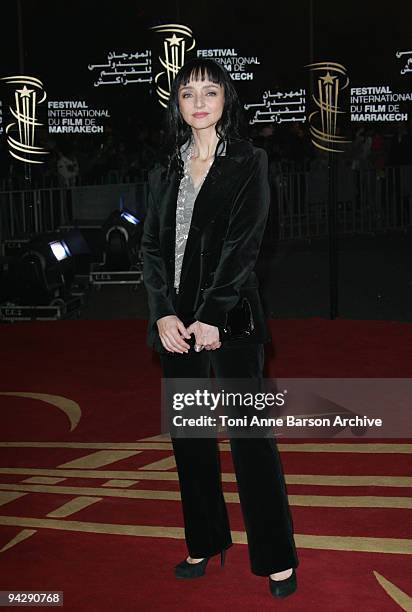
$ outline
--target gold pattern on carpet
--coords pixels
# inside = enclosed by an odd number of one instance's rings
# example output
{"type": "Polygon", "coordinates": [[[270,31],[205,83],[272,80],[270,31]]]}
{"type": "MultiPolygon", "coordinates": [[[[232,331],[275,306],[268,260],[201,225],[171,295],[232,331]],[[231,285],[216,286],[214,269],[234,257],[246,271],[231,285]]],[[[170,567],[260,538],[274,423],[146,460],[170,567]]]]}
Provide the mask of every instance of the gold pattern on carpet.
{"type": "MultiPolygon", "coordinates": [[[[165,503],[177,503],[180,499],[180,491],[155,488],[158,481],[177,483],[178,477],[169,436],[161,435],[130,442],[38,442],[32,441],[0,442],[2,448],[77,449],[79,456],[53,467],[0,467],[0,507],[3,513],[19,498],[33,494],[72,496],[42,518],[7,514],[0,514],[0,526],[16,527],[18,533],[0,549],[2,553],[23,542],[42,529],[49,529],[107,535],[184,539],[184,529],[178,526],[123,524],[69,520],[70,516],[110,498],[136,500],[156,500],[165,503]],[[117,462],[145,453],[150,452],[150,462],[135,469],[107,469],[117,462]],[[154,486],[149,489],[136,487],[142,481],[152,481],[154,486]],[[1,482],[2,477],[22,478],[17,482],[1,482]],[[89,484],[69,483],[73,479],[89,480],[89,484]],[[159,459],[153,460],[153,451],[163,452],[159,459]]],[[[412,540],[400,538],[299,534],[295,535],[297,547],[310,549],[412,555],[412,540]]],[[[288,494],[291,506],[327,508],[369,508],[412,509],[412,498],[405,495],[300,495],[288,494]]],[[[344,487],[412,487],[412,476],[332,474],[285,474],[287,484],[344,487]]],[[[305,443],[278,443],[279,451],[295,453],[346,453],[411,454],[412,444],[384,442],[358,443],[305,443]]],[[[411,597],[374,570],[374,575],[384,591],[403,610],[411,610],[411,597]]],[[[247,545],[245,531],[232,531],[233,543],[247,545]]],[[[239,504],[238,494],[234,491],[224,491],[226,502],[239,504]]],[[[235,473],[223,472],[222,482],[236,483],[235,473]]],[[[76,424],[76,410],[65,408],[72,426],[76,424]]],[[[219,445],[223,452],[230,452],[230,442],[220,440],[219,445]]],[[[46,398],[45,394],[28,394],[35,399],[46,398]]]]}

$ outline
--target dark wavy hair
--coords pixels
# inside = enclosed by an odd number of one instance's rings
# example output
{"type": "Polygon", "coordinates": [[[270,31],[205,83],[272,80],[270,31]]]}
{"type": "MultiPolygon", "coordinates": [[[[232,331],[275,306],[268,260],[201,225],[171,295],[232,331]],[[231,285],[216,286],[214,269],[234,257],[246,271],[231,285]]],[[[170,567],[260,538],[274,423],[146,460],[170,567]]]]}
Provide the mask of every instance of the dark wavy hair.
{"type": "Polygon", "coordinates": [[[222,85],[224,89],[224,106],[222,114],[215,127],[218,139],[215,156],[219,153],[224,142],[231,142],[244,138],[245,126],[241,106],[238,95],[228,71],[220,64],[212,59],[202,58],[194,58],[185,63],[177,73],[172,85],[166,116],[166,143],[168,154],[168,163],[167,176],[171,169],[176,169],[180,178],[183,174],[184,165],[180,153],[180,148],[191,136],[192,132],[191,128],[183,119],[179,107],[178,95],[180,87],[185,85],[191,80],[209,80],[216,84],[222,85]]]}

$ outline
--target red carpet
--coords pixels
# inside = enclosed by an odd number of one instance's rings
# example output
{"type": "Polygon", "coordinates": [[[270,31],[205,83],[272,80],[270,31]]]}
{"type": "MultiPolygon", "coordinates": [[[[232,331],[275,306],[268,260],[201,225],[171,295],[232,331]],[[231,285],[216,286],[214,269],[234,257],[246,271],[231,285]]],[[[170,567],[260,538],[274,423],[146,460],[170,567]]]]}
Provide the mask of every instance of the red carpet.
{"type": "MultiPolygon", "coordinates": [[[[169,442],[151,438],[159,435],[160,370],[158,360],[145,345],[146,321],[71,321],[1,325],[0,330],[1,379],[0,384],[0,590],[63,590],[65,611],[146,610],[254,610],[258,609],[368,611],[412,610],[411,440],[284,440],[279,446],[287,480],[300,561],[298,592],[280,603],[269,596],[266,580],[250,573],[230,453],[222,444],[222,469],[234,544],[228,552],[226,566],[221,570],[216,559],[211,559],[205,576],[195,581],[176,581],[171,568],[186,555],[176,475],[169,442]]],[[[267,351],[267,376],[292,377],[412,377],[412,324],[312,319],[271,321],[276,352],[267,351]]]]}

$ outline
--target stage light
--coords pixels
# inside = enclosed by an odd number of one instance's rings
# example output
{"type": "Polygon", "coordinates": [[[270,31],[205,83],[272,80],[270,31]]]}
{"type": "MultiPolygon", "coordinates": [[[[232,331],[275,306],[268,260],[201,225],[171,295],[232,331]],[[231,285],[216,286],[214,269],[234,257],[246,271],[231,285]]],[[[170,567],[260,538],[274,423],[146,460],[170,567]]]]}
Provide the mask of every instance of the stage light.
{"type": "Polygon", "coordinates": [[[58,261],[62,261],[70,257],[74,257],[78,255],[90,254],[90,249],[81,232],[76,228],[64,234],[64,239],[49,241],[49,246],[54,256],[58,261]]]}
{"type": "Polygon", "coordinates": [[[65,299],[70,296],[71,287],[74,280],[76,268],[75,256],[91,252],[84,238],[77,228],[63,235],[56,232],[38,235],[32,238],[19,253],[15,256],[10,264],[10,287],[8,295],[19,304],[36,306],[49,304],[56,299],[65,299]]]}
{"type": "Polygon", "coordinates": [[[50,304],[55,298],[60,297],[65,287],[65,281],[58,262],[52,254],[49,248],[46,249],[50,252],[50,257],[45,256],[43,246],[43,253],[36,249],[29,249],[16,256],[10,266],[10,297],[13,302],[24,306],[32,305],[37,306],[50,304]]]}
{"type": "Polygon", "coordinates": [[[125,220],[129,222],[134,225],[136,225],[141,222],[140,221],[138,218],[131,213],[125,209],[121,212],[120,216],[125,220]]]}
{"type": "Polygon", "coordinates": [[[58,241],[50,242],[49,245],[53,253],[53,254],[58,261],[61,261],[71,256],[70,250],[69,249],[66,243],[62,240],[63,241],[58,241]]]}
{"type": "Polygon", "coordinates": [[[137,263],[142,231],[141,224],[139,219],[134,212],[122,207],[122,201],[120,205],[120,210],[114,210],[107,219],[102,228],[105,242],[103,269],[111,272],[132,270],[137,263]]]}

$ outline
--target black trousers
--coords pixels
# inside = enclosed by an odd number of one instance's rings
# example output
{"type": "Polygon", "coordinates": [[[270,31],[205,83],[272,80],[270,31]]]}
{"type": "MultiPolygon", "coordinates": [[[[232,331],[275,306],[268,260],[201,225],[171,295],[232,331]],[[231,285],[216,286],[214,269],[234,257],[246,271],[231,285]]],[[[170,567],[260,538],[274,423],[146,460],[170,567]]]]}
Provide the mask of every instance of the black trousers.
{"type": "MultiPolygon", "coordinates": [[[[230,443],[238,490],[247,537],[250,563],[252,573],[263,576],[298,566],[298,560],[293,535],[293,528],[282,467],[277,447],[273,438],[231,438],[230,443]]],[[[232,544],[228,515],[222,489],[219,449],[216,438],[172,438],[180,485],[186,541],[189,555],[194,558],[201,558],[215,554],[232,544]]],[[[212,366],[216,378],[259,378],[263,376],[264,348],[262,344],[246,344],[241,347],[231,348],[223,346],[216,350],[196,352],[192,349],[187,353],[169,353],[160,355],[164,378],[208,378],[212,366]]]]}

